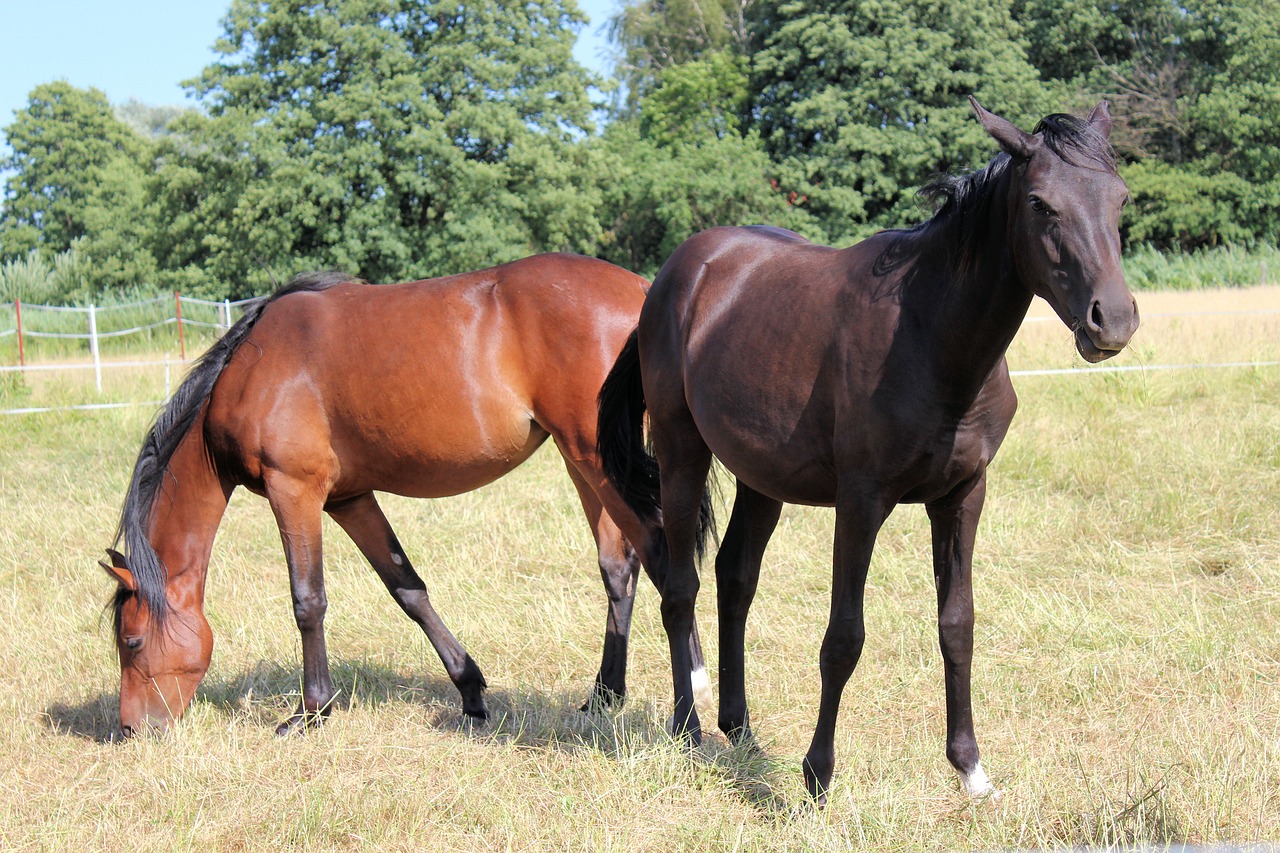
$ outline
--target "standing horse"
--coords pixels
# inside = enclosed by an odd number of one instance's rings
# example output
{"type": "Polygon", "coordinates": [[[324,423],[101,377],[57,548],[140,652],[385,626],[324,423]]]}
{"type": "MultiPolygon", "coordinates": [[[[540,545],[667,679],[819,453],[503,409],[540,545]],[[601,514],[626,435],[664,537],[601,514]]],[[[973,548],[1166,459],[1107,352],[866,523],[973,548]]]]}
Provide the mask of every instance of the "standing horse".
{"type": "MultiPolygon", "coordinates": [[[[482,672],[439,618],[373,494],[375,489],[416,497],[440,497],[475,489],[511,471],[551,436],[564,459],[596,541],[609,607],[602,662],[589,703],[609,704],[624,696],[628,633],[639,563],[655,571],[665,544],[656,519],[640,520],[607,482],[596,451],[596,393],[636,320],[648,286],[646,280],[605,262],[571,255],[543,255],[472,273],[414,283],[372,286],[335,272],[303,276],[252,309],[196,364],[147,434],[129,486],[115,543],[126,548],[102,565],[120,585],[114,601],[115,633],[121,666],[120,727],[125,736],[146,725],[163,727],[185,710],[210,663],[213,637],[203,612],[205,580],[214,536],[234,488],[241,484],[269,501],[283,539],[295,616],[302,640],[303,695],[296,712],[276,730],[281,734],[321,721],[334,697],[323,632],[326,605],[321,556],[321,512],[327,512],[359,547],[402,609],[424,630],[461,695],[465,715],[485,720],[482,672]]],[[[702,660],[696,638],[689,653],[702,660]]]]}
{"type": "Polygon", "coordinates": [[[670,554],[661,608],[673,660],[676,719],[693,744],[701,741],[687,648],[699,584],[694,557],[700,502],[713,453],[737,479],[736,503],[716,561],[721,663],[719,727],[736,743],[751,739],[744,686],[744,627],[766,545],[785,502],[836,507],[833,584],[828,627],[820,651],[821,697],[815,732],[803,766],[807,788],[823,804],[834,769],[834,734],[840,697],[864,647],[863,591],[876,534],[896,503],[924,503],[931,523],[947,711],[946,753],[970,796],[994,791],[979,761],[970,698],[973,619],[971,571],[975,532],[984,498],[986,470],[1017,407],[1004,356],[1034,296],[1044,297],[1072,331],[1079,354],[1092,363],[1119,353],[1136,329],[1139,316],[1121,271],[1118,217],[1128,195],[1107,142],[1111,123],[1105,101],[1084,121],[1062,114],[1049,115],[1030,135],[971,101],[979,120],[1004,150],[983,169],[965,177],[943,178],[925,191],[941,204],[932,219],[910,230],[883,232],[843,251],[811,244],[791,232],[767,228],[714,229],[692,237],[672,254],[655,280],[637,326],[601,392],[600,451],[619,490],[644,453],[639,420],[647,405],[660,482],[648,481],[650,500],[632,502],[643,515],[659,502],[670,554]]]}

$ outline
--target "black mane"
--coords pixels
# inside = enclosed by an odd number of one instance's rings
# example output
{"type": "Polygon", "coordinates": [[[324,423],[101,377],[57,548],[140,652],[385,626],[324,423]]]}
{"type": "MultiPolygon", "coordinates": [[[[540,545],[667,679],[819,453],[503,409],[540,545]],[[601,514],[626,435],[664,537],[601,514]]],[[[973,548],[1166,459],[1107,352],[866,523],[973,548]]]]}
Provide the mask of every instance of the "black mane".
{"type": "MultiPolygon", "coordinates": [[[[912,228],[894,232],[895,237],[875,263],[875,274],[885,275],[898,269],[916,255],[917,238],[945,234],[951,237],[940,242],[947,255],[946,263],[963,266],[976,255],[968,239],[974,230],[963,227],[965,223],[984,220],[992,203],[1004,203],[1003,195],[996,189],[1002,186],[1011,169],[1018,161],[1007,153],[999,153],[983,169],[963,174],[938,176],[920,189],[917,194],[930,203],[935,211],[928,220],[912,228]]],[[[1107,139],[1087,121],[1068,114],[1057,113],[1042,118],[1033,131],[1055,155],[1072,165],[1114,173],[1116,168],[1115,154],[1107,139]]]]}
{"type": "MultiPolygon", "coordinates": [[[[1115,173],[1116,169],[1115,154],[1107,139],[1088,122],[1071,115],[1058,113],[1042,118],[1033,131],[1055,155],[1072,165],[1115,173]]],[[[993,186],[1015,160],[1002,152],[980,170],[968,174],[939,176],[920,189],[919,195],[934,204],[935,213],[930,222],[952,216],[958,212],[964,215],[977,212],[975,208],[985,200],[993,186]]]]}
{"type": "MultiPolygon", "coordinates": [[[[337,270],[299,274],[284,287],[249,307],[246,312],[192,367],[174,394],[158,415],[145,436],[124,501],[113,544],[116,548],[123,542],[128,566],[137,586],[137,592],[149,611],[153,630],[160,631],[170,610],[166,595],[167,571],[148,539],[148,528],[152,509],[174,454],[202,410],[220,374],[268,305],[292,293],[321,291],[340,283],[360,280],[337,270]]],[[[121,586],[108,606],[113,610],[117,637],[120,629],[121,609],[132,593],[121,586]]]]}

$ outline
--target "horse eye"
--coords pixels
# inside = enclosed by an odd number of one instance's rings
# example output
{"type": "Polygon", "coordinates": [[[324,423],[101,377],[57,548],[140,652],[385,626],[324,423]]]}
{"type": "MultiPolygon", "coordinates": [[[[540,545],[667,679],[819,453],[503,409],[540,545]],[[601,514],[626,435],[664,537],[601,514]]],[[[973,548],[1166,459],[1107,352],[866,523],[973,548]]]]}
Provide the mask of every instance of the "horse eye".
{"type": "Polygon", "coordinates": [[[1035,212],[1039,214],[1046,214],[1051,212],[1049,207],[1037,196],[1030,196],[1030,205],[1035,212]]]}
{"type": "Polygon", "coordinates": [[[130,637],[125,639],[125,647],[132,651],[137,651],[143,644],[143,638],[139,637],[130,637]]]}

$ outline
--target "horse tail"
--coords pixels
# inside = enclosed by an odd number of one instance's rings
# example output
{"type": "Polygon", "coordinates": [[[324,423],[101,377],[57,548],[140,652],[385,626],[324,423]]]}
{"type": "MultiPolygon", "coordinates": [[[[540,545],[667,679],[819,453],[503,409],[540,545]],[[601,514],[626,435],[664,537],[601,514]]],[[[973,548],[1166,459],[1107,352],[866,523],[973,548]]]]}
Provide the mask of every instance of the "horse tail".
{"type": "MultiPolygon", "coordinates": [[[[660,476],[658,463],[645,442],[643,422],[647,406],[644,396],[637,339],[637,330],[633,330],[603,384],[598,397],[597,445],[606,477],[630,508],[646,523],[661,524],[660,476]]],[[[707,536],[715,529],[714,511],[710,491],[704,489],[696,538],[697,555],[700,561],[705,553],[707,536]]]]}
{"type": "MultiPolygon", "coordinates": [[[[116,548],[123,542],[128,567],[135,581],[136,593],[146,606],[155,630],[160,630],[170,609],[166,596],[167,570],[147,537],[153,507],[173,456],[202,411],[220,375],[268,306],[281,297],[298,292],[322,290],[339,283],[359,280],[346,274],[330,271],[298,275],[282,289],[250,306],[239,320],[195,362],[177,389],[148,429],[126,493],[113,543],[116,548]]],[[[122,588],[114,603],[118,634],[120,609],[128,592],[122,588]]]]}

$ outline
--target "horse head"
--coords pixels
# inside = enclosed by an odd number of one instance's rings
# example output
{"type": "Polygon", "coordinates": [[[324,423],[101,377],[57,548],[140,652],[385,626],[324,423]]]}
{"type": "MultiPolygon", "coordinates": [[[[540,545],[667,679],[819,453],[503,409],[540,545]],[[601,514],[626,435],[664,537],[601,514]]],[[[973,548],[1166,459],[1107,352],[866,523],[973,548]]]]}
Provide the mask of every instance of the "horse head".
{"type": "Polygon", "coordinates": [[[115,600],[115,636],[121,667],[121,680],[119,697],[120,733],[126,737],[148,728],[162,730],[184,713],[208,668],[213,648],[212,633],[199,605],[183,606],[188,597],[180,593],[170,596],[171,610],[158,620],[143,596],[124,556],[108,548],[111,563],[98,562],[119,585],[115,600]]]}
{"type": "Polygon", "coordinates": [[[1109,143],[1111,120],[1106,101],[1097,104],[1087,121],[1059,113],[1043,119],[1033,133],[1026,133],[1008,121],[986,110],[971,96],[970,101],[982,125],[1012,159],[1009,234],[1017,274],[1034,293],[1045,299],[1074,334],[1077,350],[1088,362],[1099,362],[1123,350],[1140,324],[1136,304],[1124,280],[1118,222],[1130,194],[1116,170],[1109,143]]]}

